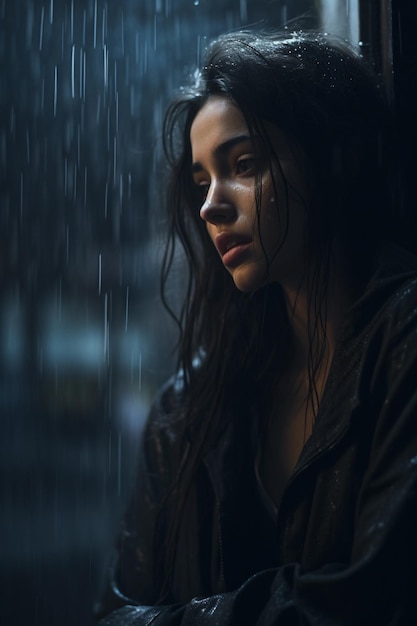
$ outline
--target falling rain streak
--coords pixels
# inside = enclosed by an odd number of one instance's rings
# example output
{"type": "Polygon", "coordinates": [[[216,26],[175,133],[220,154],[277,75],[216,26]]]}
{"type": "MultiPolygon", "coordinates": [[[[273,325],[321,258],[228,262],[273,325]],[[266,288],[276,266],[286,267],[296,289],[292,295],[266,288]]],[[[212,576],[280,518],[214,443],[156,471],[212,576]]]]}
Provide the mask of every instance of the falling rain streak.
{"type": "Polygon", "coordinates": [[[128,328],[129,308],[129,287],[128,285],[126,289],[125,308],[125,332],[127,333],[128,328]]]}
{"type": "Polygon", "coordinates": [[[72,48],[71,63],[71,87],[72,97],[74,100],[75,96],[75,47],[73,44],[72,48]]]}
{"type": "Polygon", "coordinates": [[[44,7],[42,7],[41,14],[40,30],[39,39],[39,51],[42,51],[43,41],[44,22],[44,18],[45,12],[44,7]]]}
{"type": "Polygon", "coordinates": [[[101,294],[102,282],[102,256],[103,255],[99,254],[98,259],[98,291],[99,295],[101,294]]]}

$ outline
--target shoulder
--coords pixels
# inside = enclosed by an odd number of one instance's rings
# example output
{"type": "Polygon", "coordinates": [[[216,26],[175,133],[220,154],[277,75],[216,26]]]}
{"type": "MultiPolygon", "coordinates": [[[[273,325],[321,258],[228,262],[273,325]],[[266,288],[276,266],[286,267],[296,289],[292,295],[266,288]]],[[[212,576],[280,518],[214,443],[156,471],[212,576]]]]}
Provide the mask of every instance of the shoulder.
{"type": "Polygon", "coordinates": [[[362,390],[376,388],[384,395],[391,384],[405,373],[403,367],[398,368],[400,362],[412,371],[417,361],[417,257],[402,249],[392,245],[383,250],[375,265],[371,276],[361,296],[351,308],[340,344],[341,361],[342,365],[338,372],[343,377],[347,362],[357,368],[362,390]]]}
{"type": "Polygon", "coordinates": [[[356,301],[351,310],[350,321],[358,332],[384,331],[395,334],[401,331],[402,325],[416,323],[417,317],[417,257],[405,250],[396,246],[387,246],[381,253],[376,262],[371,276],[360,298],[356,301]]]}
{"type": "MultiPolygon", "coordinates": [[[[392,252],[396,264],[391,271],[384,279],[389,289],[391,285],[392,290],[385,303],[381,304],[381,318],[388,342],[393,346],[398,342],[403,344],[411,334],[417,333],[417,258],[413,255],[401,249],[394,248],[392,252]]],[[[417,340],[412,347],[417,353],[417,340]]]]}
{"type": "Polygon", "coordinates": [[[148,469],[151,473],[166,474],[168,478],[172,471],[172,468],[177,466],[181,452],[185,429],[185,392],[183,376],[181,371],[168,380],[159,390],[151,406],[143,434],[143,448],[148,469]]]}
{"type": "Polygon", "coordinates": [[[414,393],[417,364],[417,257],[393,246],[383,258],[371,282],[363,299],[362,309],[368,317],[362,334],[364,348],[362,363],[371,374],[372,388],[379,390],[379,396],[387,398],[402,387],[403,400],[414,393]]]}

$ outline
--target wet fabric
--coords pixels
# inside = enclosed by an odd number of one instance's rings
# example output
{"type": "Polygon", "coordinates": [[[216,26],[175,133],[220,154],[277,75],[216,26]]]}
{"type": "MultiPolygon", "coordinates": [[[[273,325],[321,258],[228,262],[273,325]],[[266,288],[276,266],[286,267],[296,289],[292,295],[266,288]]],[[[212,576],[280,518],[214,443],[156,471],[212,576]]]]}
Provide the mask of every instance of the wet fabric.
{"type": "Polygon", "coordinates": [[[171,485],[179,460],[181,380],[171,381],[160,393],[151,411],[140,456],[137,483],[118,543],[116,559],[110,569],[107,589],[98,614],[101,626],[252,625],[264,626],[302,624],[337,626],[362,624],[395,625],[417,624],[417,259],[396,247],[385,249],[361,298],[351,308],[338,343],[313,432],[303,450],[282,498],[275,526],[262,503],[254,471],[253,412],[237,403],[228,428],[201,464],[185,506],[174,574],[175,587],[169,604],[156,606],[164,571],[154,558],[155,533],[163,546],[163,527],[170,521],[157,518],[158,505],[171,485]]]}

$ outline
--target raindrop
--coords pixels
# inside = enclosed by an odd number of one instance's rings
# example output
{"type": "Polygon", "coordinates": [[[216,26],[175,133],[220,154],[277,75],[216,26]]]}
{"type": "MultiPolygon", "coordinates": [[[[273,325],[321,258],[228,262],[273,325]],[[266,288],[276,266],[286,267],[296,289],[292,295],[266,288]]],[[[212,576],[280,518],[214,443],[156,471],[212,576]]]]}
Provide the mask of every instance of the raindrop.
{"type": "Polygon", "coordinates": [[[96,124],[98,125],[100,120],[100,116],[101,100],[101,96],[102,95],[98,94],[97,102],[96,117],[96,124]]]}
{"type": "Polygon", "coordinates": [[[199,34],[197,37],[197,65],[199,68],[200,64],[200,59],[201,41],[201,37],[199,34]]]}
{"type": "Polygon", "coordinates": [[[57,98],[58,78],[58,68],[59,67],[55,66],[54,71],[54,117],[56,117],[57,107],[57,98]]]}
{"type": "Polygon", "coordinates": [[[74,0],[71,0],[71,4],[70,21],[70,40],[72,44],[74,40],[74,0]]]}
{"type": "Polygon", "coordinates": [[[102,44],[104,47],[107,34],[107,6],[105,6],[104,8],[103,6],[102,25],[102,44]]]}
{"type": "Polygon", "coordinates": [[[126,55],[125,60],[125,87],[128,87],[130,83],[130,55],[126,55]]]}
{"type": "Polygon", "coordinates": [[[127,332],[128,326],[129,305],[129,287],[128,285],[126,289],[125,308],[125,332],[127,332]]]}
{"type": "Polygon", "coordinates": [[[73,44],[72,48],[71,65],[71,89],[72,97],[74,100],[75,96],[75,47],[73,44]]]}
{"type": "Polygon", "coordinates": [[[10,118],[10,133],[14,140],[15,136],[16,118],[16,116],[15,111],[13,106],[11,107],[10,118]]]}
{"type": "Polygon", "coordinates": [[[194,3],[193,1],[194,6],[199,6],[199,0],[194,0],[194,3]]]}
{"type": "Polygon", "coordinates": [[[124,175],[120,174],[119,179],[119,196],[120,206],[120,210],[122,210],[123,202],[123,193],[124,189],[123,182],[123,176],[124,175]]]}
{"type": "Polygon", "coordinates": [[[94,49],[96,49],[97,41],[97,0],[95,0],[94,7],[94,16],[93,35],[93,45],[94,49]]]}
{"type": "Polygon", "coordinates": [[[148,66],[148,41],[146,40],[144,45],[143,64],[143,73],[147,72],[148,66]]]}
{"type": "Polygon", "coordinates": [[[77,168],[75,168],[74,171],[74,179],[73,194],[73,198],[75,202],[77,195],[77,168]]]}
{"type": "Polygon", "coordinates": [[[117,64],[117,60],[115,60],[114,65],[114,89],[115,97],[117,97],[118,85],[118,79],[117,64]]]}
{"type": "Polygon", "coordinates": [[[137,65],[139,62],[139,33],[138,31],[135,35],[135,59],[137,65]]]}
{"type": "Polygon", "coordinates": [[[33,6],[30,2],[28,8],[27,6],[26,21],[26,46],[29,50],[32,46],[32,35],[33,31],[34,13],[34,8],[33,6]]]}
{"type": "Polygon", "coordinates": [[[109,433],[108,452],[108,472],[110,475],[111,471],[111,467],[112,449],[112,433],[110,429],[109,428],[109,433]]]}
{"type": "Polygon", "coordinates": [[[20,219],[22,223],[23,210],[24,190],[24,177],[23,172],[21,172],[20,179],[20,219]]]}
{"type": "Polygon", "coordinates": [[[122,456],[121,433],[119,429],[118,438],[118,462],[117,481],[117,485],[118,493],[120,496],[121,490],[121,458],[122,456]]]}
{"type": "Polygon", "coordinates": [[[99,295],[101,295],[102,281],[102,256],[100,253],[98,256],[98,291],[99,295]]]}
{"type": "Polygon", "coordinates": [[[109,333],[108,310],[108,295],[109,294],[105,293],[104,304],[104,340],[103,342],[104,354],[106,361],[108,360],[108,356],[109,356],[108,352],[109,342],[109,333]]]}
{"type": "Polygon", "coordinates": [[[39,51],[41,51],[43,46],[43,42],[44,22],[44,7],[42,7],[41,14],[40,30],[39,41],[39,51]]]}
{"type": "Polygon", "coordinates": [[[105,89],[107,89],[108,83],[108,50],[106,45],[104,43],[103,48],[103,59],[104,79],[104,83],[105,89]]]}
{"type": "Polygon", "coordinates": [[[88,205],[87,204],[87,165],[84,170],[84,206],[88,205]]]}
{"type": "Polygon", "coordinates": [[[80,97],[84,100],[85,100],[86,88],[86,52],[84,51],[80,51],[80,97]]]}
{"type": "Polygon", "coordinates": [[[85,47],[86,43],[86,9],[84,9],[83,14],[83,30],[82,28],[83,36],[82,34],[83,47],[85,47]]]}
{"type": "Polygon", "coordinates": [[[113,176],[114,184],[116,184],[117,166],[117,138],[115,135],[113,143],[113,176]]]}
{"type": "Polygon", "coordinates": [[[240,18],[242,22],[246,22],[247,20],[247,0],[240,0],[240,18]]]}
{"type": "Polygon", "coordinates": [[[53,22],[54,12],[54,0],[50,0],[50,24],[54,23],[53,22]]]}

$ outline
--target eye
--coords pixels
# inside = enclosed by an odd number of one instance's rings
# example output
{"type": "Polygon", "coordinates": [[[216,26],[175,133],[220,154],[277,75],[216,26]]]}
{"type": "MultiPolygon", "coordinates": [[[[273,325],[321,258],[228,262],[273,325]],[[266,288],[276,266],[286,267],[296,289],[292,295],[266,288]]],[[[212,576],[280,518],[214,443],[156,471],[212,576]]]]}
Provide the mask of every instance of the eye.
{"type": "Polygon", "coordinates": [[[257,165],[257,159],[254,157],[244,157],[239,159],[237,163],[236,168],[238,174],[245,174],[247,173],[251,174],[255,172],[257,165]]]}

